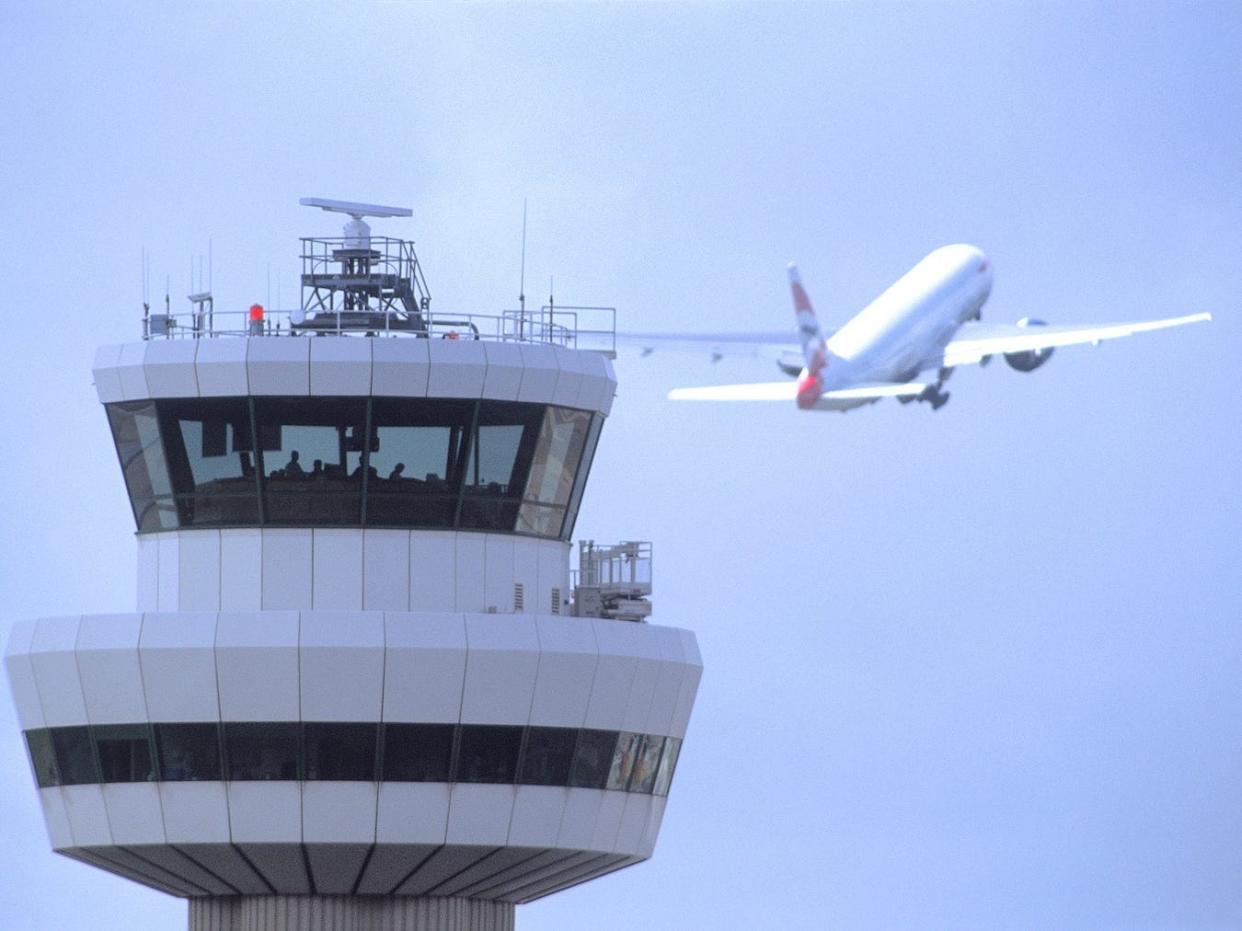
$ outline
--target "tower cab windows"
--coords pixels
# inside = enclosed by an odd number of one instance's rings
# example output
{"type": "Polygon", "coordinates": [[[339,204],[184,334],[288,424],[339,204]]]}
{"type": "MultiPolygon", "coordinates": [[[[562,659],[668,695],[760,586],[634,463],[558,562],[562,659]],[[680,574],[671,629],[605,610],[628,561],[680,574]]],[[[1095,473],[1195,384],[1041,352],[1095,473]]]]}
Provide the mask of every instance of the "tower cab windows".
{"type": "Polygon", "coordinates": [[[139,401],[106,405],[139,533],[196,527],[309,526],[464,529],[517,533],[557,539],[569,538],[603,418],[587,411],[536,404],[487,400],[368,398],[222,398],[139,401]]]}

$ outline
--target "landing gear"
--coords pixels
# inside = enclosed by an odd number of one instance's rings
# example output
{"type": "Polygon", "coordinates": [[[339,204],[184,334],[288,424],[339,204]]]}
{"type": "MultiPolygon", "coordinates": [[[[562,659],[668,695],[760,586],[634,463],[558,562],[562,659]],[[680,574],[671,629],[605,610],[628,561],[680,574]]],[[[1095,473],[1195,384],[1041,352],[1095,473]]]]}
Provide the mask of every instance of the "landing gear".
{"type": "Polygon", "coordinates": [[[935,385],[929,385],[917,396],[916,401],[929,403],[934,411],[938,410],[946,404],[950,398],[950,392],[941,391],[942,385],[938,383],[935,385]]]}

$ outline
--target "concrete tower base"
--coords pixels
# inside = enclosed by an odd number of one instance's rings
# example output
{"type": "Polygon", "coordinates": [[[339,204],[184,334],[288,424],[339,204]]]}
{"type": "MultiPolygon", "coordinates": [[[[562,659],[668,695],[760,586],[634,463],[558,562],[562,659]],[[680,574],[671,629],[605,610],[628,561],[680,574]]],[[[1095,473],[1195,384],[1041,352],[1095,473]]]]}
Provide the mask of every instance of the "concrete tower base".
{"type": "Polygon", "coordinates": [[[515,905],[507,902],[451,897],[416,897],[301,895],[194,898],[189,900],[189,931],[514,931],[515,905]]]}

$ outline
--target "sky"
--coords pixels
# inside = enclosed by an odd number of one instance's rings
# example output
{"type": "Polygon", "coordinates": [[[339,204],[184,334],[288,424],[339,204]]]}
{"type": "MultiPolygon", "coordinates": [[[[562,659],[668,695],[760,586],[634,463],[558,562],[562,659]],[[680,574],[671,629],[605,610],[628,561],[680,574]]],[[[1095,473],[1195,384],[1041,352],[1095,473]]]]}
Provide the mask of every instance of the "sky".
{"type": "MultiPolygon", "coordinates": [[[[1,449],[9,476],[0,492],[0,635],[18,618],[131,610],[135,601],[133,524],[89,371],[95,346],[139,337],[142,249],[151,254],[151,291],[184,309],[193,256],[210,252],[217,309],[293,304],[298,235],[336,235],[336,221],[296,205],[306,195],[411,206],[415,215],[375,231],[415,239],[437,308],[493,313],[517,303],[523,201],[529,203],[525,287],[532,300],[615,305],[621,330],[792,330],[783,265],[796,259],[823,322],[838,325],[937,245],[971,241],[992,257],[996,279],[983,319],[1095,323],[1212,311],[1212,324],[1064,351],[1029,376],[1000,365],[956,372],[944,410],[886,402],[842,415],[763,405],[679,405],[663,399],[672,386],[777,379],[771,361],[623,355],[616,364],[620,384],[579,518],[579,538],[654,540],[654,622],[694,630],[706,668],[655,856],[649,862],[518,909],[520,928],[1201,928],[1242,926],[1242,499],[1236,375],[1242,328],[1242,7],[1228,3],[612,4],[489,5],[26,4],[0,0],[0,250],[8,269],[0,293],[0,387],[10,399],[1,449]]],[[[185,903],[51,854],[10,701],[0,701],[0,927],[182,928],[185,903]]]]}

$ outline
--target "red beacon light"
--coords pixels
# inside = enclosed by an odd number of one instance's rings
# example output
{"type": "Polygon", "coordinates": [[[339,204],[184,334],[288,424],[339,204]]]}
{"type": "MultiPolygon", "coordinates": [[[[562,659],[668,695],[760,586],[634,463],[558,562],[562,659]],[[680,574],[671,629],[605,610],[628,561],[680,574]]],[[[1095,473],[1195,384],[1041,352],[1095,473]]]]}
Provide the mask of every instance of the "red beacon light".
{"type": "Polygon", "coordinates": [[[251,335],[262,335],[264,323],[264,316],[265,312],[262,304],[254,303],[249,307],[249,313],[250,331],[251,335]]]}

